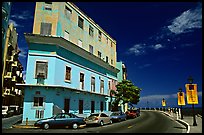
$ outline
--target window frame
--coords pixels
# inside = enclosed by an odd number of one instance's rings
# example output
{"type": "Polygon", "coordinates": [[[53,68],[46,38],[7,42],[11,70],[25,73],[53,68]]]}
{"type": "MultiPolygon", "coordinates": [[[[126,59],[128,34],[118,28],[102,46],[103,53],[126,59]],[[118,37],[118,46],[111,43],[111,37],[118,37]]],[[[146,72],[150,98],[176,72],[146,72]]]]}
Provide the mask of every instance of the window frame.
{"type": "Polygon", "coordinates": [[[45,68],[47,68],[46,72],[45,70],[46,74],[44,79],[46,79],[48,78],[48,64],[48,60],[36,60],[35,62],[35,66],[34,73],[35,71],[34,78],[37,79],[38,78],[38,74],[37,69],[38,71],[37,66],[37,62],[43,62],[47,63],[47,66],[46,64],[47,67],[45,68]]]}
{"type": "Polygon", "coordinates": [[[78,16],[78,27],[80,27],[83,31],[84,23],[84,19],[82,17],[78,16]]]}
{"type": "Polygon", "coordinates": [[[71,66],[65,65],[65,76],[64,80],[65,82],[69,82],[70,84],[71,80],[72,76],[71,78],[72,72],[71,74],[72,70],[71,66]],[[66,78],[67,74],[67,68],[70,68],[70,72],[69,75],[70,73],[69,78],[71,79],[67,80],[66,78]]]}
{"type": "MultiPolygon", "coordinates": [[[[41,22],[40,29],[40,34],[43,35],[51,35],[52,33],[52,23],[46,22],[41,22]],[[45,24],[50,25],[51,25],[50,29],[47,30],[47,28],[46,31],[42,29],[43,27],[42,25],[44,24],[45,26],[45,24]]],[[[44,28],[44,29],[45,29],[45,28],[44,28]]]]}
{"type": "Polygon", "coordinates": [[[71,20],[72,12],[72,11],[66,4],[65,6],[64,13],[67,19],[71,20]]]}
{"type": "Polygon", "coordinates": [[[94,35],[94,29],[90,24],[89,26],[89,34],[92,38],[94,35]]]}
{"type": "Polygon", "coordinates": [[[96,88],[95,89],[96,86],[96,82],[95,84],[96,79],[95,81],[95,76],[91,76],[91,92],[95,92],[96,88]],[[92,84],[92,79],[93,77],[94,79],[94,83],[92,84]],[[93,88],[92,90],[92,86],[93,85],[93,88]]]}
{"type": "Polygon", "coordinates": [[[100,93],[103,94],[104,94],[104,80],[102,79],[100,79],[100,93]],[[102,88],[103,88],[103,89],[102,90],[102,88]]]}

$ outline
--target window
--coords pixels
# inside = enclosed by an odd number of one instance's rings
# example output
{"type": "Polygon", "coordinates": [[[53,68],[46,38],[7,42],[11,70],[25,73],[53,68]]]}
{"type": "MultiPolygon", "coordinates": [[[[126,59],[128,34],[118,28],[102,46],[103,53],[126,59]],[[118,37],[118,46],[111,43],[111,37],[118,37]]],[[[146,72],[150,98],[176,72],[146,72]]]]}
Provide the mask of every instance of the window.
{"type": "MultiPolygon", "coordinates": [[[[100,107],[101,113],[103,110],[103,101],[101,101],[100,103],[100,107]]],[[[108,116],[102,113],[101,115],[101,117],[106,117],[108,116]]]]}
{"type": "Polygon", "coordinates": [[[104,80],[101,80],[100,83],[100,93],[103,94],[104,92],[104,80]]]}
{"type": "Polygon", "coordinates": [[[78,25],[82,30],[83,28],[83,21],[84,21],[79,15],[78,18],[78,25]]]}
{"type": "Polygon", "coordinates": [[[111,41],[111,47],[113,47],[113,43],[111,41]]]}
{"type": "Polygon", "coordinates": [[[108,64],[108,56],[106,56],[106,61],[108,64]]]}
{"type": "Polygon", "coordinates": [[[65,8],[65,14],[66,18],[68,18],[70,20],[72,12],[71,8],[70,10],[66,5],[65,8]]]}
{"type": "Polygon", "coordinates": [[[48,62],[42,61],[36,61],[36,65],[35,78],[39,78],[39,77],[43,78],[47,78],[48,68],[48,62]]]}
{"type": "Polygon", "coordinates": [[[92,38],[93,37],[93,33],[94,31],[92,26],[89,26],[89,34],[92,38]]]}
{"type": "Polygon", "coordinates": [[[82,41],[80,40],[78,40],[78,46],[82,47],[82,41]]]}
{"type": "Polygon", "coordinates": [[[79,100],[79,114],[83,114],[83,100],[79,100]]]}
{"type": "Polygon", "coordinates": [[[106,37],[106,42],[108,45],[108,37],[106,37]]]}
{"type": "Polygon", "coordinates": [[[98,51],[98,57],[101,58],[101,53],[102,52],[98,51]]]}
{"type": "Polygon", "coordinates": [[[80,73],[80,89],[84,89],[84,74],[82,73],[80,73]]]}
{"type": "Polygon", "coordinates": [[[69,113],[70,105],[70,99],[64,99],[64,111],[67,113],[69,113]]]}
{"type": "Polygon", "coordinates": [[[44,9],[47,10],[51,11],[52,9],[52,2],[45,2],[44,9]]]}
{"type": "Polygon", "coordinates": [[[98,38],[100,42],[101,40],[102,35],[101,31],[98,31],[98,38]]]}
{"type": "Polygon", "coordinates": [[[94,113],[95,107],[95,101],[91,101],[91,113],[94,113]]]}
{"type": "Polygon", "coordinates": [[[111,63],[113,66],[113,60],[111,58],[111,63]]]}
{"type": "Polygon", "coordinates": [[[69,32],[65,31],[64,34],[64,38],[69,41],[69,32]]]}
{"type": "Polygon", "coordinates": [[[95,77],[91,77],[91,91],[94,92],[95,92],[95,77]]]}
{"type": "Polygon", "coordinates": [[[40,34],[45,35],[51,35],[52,24],[50,23],[43,23],[42,21],[41,26],[40,34]]]}
{"type": "Polygon", "coordinates": [[[43,118],[44,116],[44,110],[36,110],[35,118],[43,118]]]}
{"type": "Polygon", "coordinates": [[[108,87],[110,91],[111,89],[111,80],[108,81],[108,87]]]}
{"type": "Polygon", "coordinates": [[[67,66],[66,67],[65,80],[66,81],[71,81],[71,68],[67,66]]]}
{"type": "Polygon", "coordinates": [[[92,55],[93,53],[93,46],[91,45],[89,45],[89,51],[92,55]]]}
{"type": "Polygon", "coordinates": [[[43,97],[34,97],[34,107],[43,107],[43,97]]]}

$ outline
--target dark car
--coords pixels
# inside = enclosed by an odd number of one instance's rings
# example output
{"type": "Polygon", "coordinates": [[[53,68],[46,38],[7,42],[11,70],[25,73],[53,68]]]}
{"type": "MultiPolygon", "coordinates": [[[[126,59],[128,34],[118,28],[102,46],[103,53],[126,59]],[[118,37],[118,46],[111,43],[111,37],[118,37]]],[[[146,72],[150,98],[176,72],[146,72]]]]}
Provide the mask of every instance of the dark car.
{"type": "Polygon", "coordinates": [[[61,113],[57,114],[57,115],[50,118],[37,120],[34,125],[34,126],[46,129],[53,127],[64,127],[69,126],[70,128],[70,125],[73,129],[77,129],[79,125],[84,125],[87,123],[83,120],[85,119],[81,117],[79,117],[71,113],[61,113]]]}
{"type": "Polygon", "coordinates": [[[112,112],[110,116],[113,122],[122,121],[122,120],[126,120],[127,116],[124,112],[112,112]]]}
{"type": "Polygon", "coordinates": [[[130,110],[126,111],[127,118],[135,118],[140,116],[140,109],[128,109],[130,110]]]}

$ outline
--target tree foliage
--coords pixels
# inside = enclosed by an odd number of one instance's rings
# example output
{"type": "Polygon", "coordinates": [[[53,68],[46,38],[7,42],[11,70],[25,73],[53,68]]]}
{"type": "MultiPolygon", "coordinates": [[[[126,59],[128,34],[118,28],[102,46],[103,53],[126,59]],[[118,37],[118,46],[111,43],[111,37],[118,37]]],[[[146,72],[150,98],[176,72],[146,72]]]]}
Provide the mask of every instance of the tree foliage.
{"type": "Polygon", "coordinates": [[[116,86],[117,90],[114,92],[115,91],[111,91],[113,92],[115,96],[115,101],[114,99],[113,105],[114,107],[118,106],[119,102],[123,101],[122,102],[123,106],[124,104],[129,102],[133,104],[137,104],[139,101],[141,88],[138,87],[133,85],[133,83],[129,80],[123,80],[123,81],[118,83],[116,86]]]}

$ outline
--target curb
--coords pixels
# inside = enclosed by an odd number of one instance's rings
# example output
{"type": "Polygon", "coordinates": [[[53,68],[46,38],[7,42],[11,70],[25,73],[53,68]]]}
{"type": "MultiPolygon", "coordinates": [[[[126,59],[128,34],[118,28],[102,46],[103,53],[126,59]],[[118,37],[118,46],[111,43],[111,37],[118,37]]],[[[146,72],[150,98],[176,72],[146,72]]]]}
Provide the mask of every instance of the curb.
{"type": "MultiPolygon", "coordinates": [[[[186,122],[180,119],[175,120],[182,124],[187,128],[187,132],[185,133],[190,133],[190,125],[186,122]]],[[[170,114],[166,112],[160,111],[161,112],[170,117],[173,118],[170,114]]]]}
{"type": "Polygon", "coordinates": [[[39,127],[35,127],[31,125],[26,125],[28,126],[24,125],[13,125],[12,128],[37,128],[39,127]]]}
{"type": "Polygon", "coordinates": [[[186,126],[187,130],[186,134],[187,133],[191,132],[190,131],[190,125],[186,122],[180,119],[175,120],[182,124],[186,126]]]}

